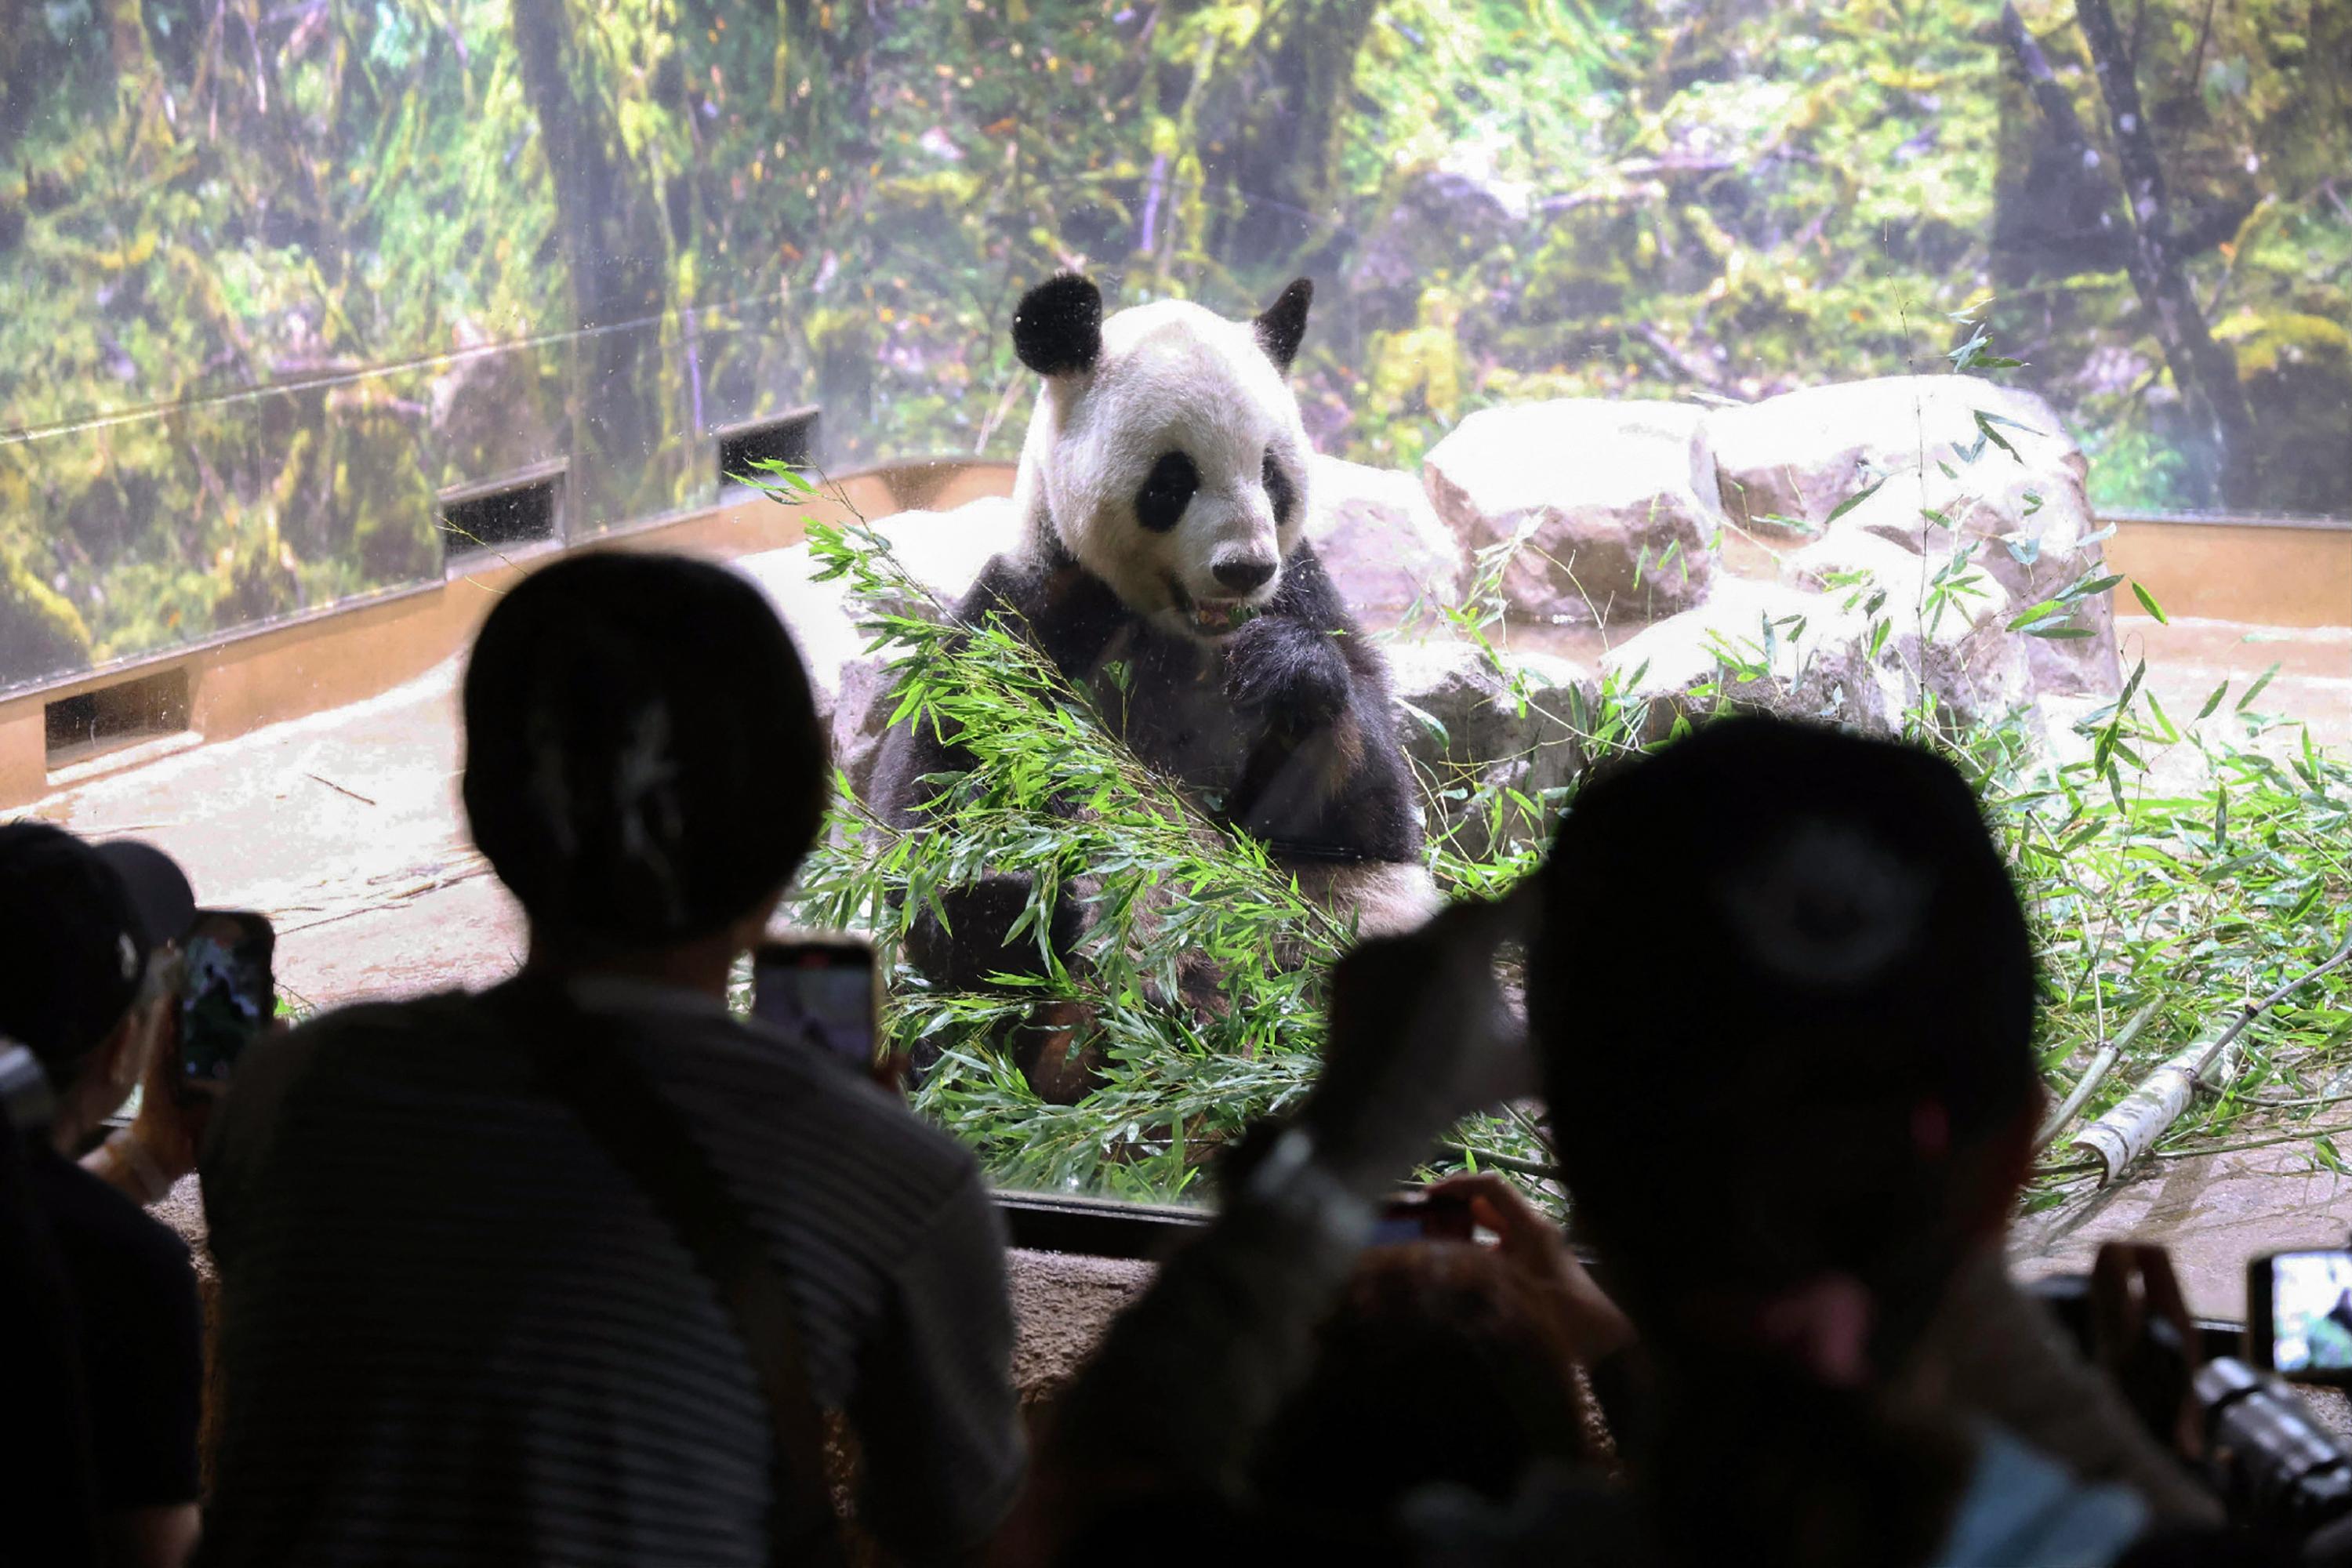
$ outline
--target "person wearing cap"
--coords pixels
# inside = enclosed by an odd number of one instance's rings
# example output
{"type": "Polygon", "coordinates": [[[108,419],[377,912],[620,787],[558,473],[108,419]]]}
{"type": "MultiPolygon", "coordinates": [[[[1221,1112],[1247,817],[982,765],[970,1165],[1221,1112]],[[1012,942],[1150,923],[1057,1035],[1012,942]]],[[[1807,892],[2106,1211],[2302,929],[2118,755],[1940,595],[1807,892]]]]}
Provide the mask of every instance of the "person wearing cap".
{"type": "Polygon", "coordinates": [[[169,1044],[170,947],[189,923],[194,905],[184,877],[160,851],[131,842],[91,845],[45,823],[0,826],[0,950],[9,959],[0,984],[0,1035],[29,1050],[47,1082],[49,1122],[44,1133],[25,1138],[26,1191],[55,1249],[77,1342],[100,1543],[106,1562],[163,1566],[186,1562],[199,1532],[197,1436],[203,1371],[202,1321],[189,1251],[175,1233],[143,1214],[132,1194],[73,1161],[169,1044]]]}
{"type": "Polygon", "coordinates": [[[982,1546],[1008,1508],[1024,1469],[1010,1373],[1011,1327],[1000,1224],[971,1155],[840,1058],[727,1010],[730,968],[761,934],[821,822],[831,774],[807,680],[787,635],[756,588],[728,570],[676,557],[595,552],[554,563],[506,593],[482,626],[464,679],[464,799],[473,837],[529,919],[529,955],[520,977],[489,992],[343,1008],[248,1050],[205,1155],[204,1196],[221,1284],[222,1410],[205,1561],[228,1564],[411,1562],[753,1564],[810,1521],[785,1519],[793,1477],[771,1474],[780,1440],[749,1343],[675,1227],[549,1066],[549,1033],[616,1048],[721,1177],[788,1287],[808,1389],[847,1417],[862,1453],[859,1524],[907,1562],[960,1560],[982,1546]]]}

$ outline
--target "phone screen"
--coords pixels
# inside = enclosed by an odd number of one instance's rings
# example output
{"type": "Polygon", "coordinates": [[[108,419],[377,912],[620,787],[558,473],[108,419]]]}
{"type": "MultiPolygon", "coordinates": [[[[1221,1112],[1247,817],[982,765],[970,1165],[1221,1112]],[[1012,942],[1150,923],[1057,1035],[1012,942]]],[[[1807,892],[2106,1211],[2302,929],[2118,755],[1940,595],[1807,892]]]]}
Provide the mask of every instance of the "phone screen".
{"type": "Polygon", "coordinates": [[[802,1037],[821,1049],[863,1067],[872,1064],[876,1041],[874,976],[872,952],[861,944],[846,942],[767,943],[755,953],[752,1015],[762,1022],[802,1037]]]}
{"type": "Polygon", "coordinates": [[[268,921],[259,915],[233,911],[205,910],[182,940],[183,971],[180,995],[180,1053],[184,1082],[193,1087],[219,1087],[226,1082],[242,1050],[268,1026],[277,1005],[271,967],[275,934],[268,921]]]}
{"type": "Polygon", "coordinates": [[[2283,1375],[2321,1376],[2352,1373],[2352,1253],[2330,1249],[2275,1254],[2270,1260],[2272,1366],[2283,1375]]]}
{"type": "Polygon", "coordinates": [[[1368,1246],[1409,1245],[1429,1240],[1472,1240],[1474,1229],[1467,1203],[1449,1194],[1417,1194],[1392,1199],[1384,1205],[1368,1237],[1368,1246]]]}

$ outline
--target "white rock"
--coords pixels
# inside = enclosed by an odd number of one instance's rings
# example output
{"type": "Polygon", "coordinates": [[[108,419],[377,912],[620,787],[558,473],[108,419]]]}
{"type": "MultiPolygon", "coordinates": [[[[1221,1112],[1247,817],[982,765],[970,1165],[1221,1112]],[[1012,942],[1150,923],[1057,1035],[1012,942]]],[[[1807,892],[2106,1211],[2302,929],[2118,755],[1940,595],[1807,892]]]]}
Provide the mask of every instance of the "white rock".
{"type": "MultiPolygon", "coordinates": [[[[2037,474],[2072,470],[2078,485],[2088,466],[2050,405],[2034,395],[1968,376],[1946,375],[1884,378],[1823,384],[1748,405],[1708,409],[1704,421],[1718,473],[1722,506],[1732,521],[1761,533],[1787,532],[1767,520],[1777,515],[1821,525],[1839,504],[1873,482],[1866,472],[1888,474],[1948,462],[1960,468],[1965,450],[1978,442],[1977,410],[2013,422],[1994,426],[2037,474]]],[[[2017,463],[1988,440],[1975,462],[2017,463]]]]}
{"type": "Polygon", "coordinates": [[[1483,410],[1472,415],[1427,455],[1423,477],[1437,512],[1473,552],[1510,540],[1519,542],[1503,577],[1503,595],[1512,614],[1546,623],[1580,622],[1613,625],[1668,616],[1703,601],[1716,580],[1721,511],[1700,407],[1673,403],[1571,399],[1483,410]]]}
{"type": "MultiPolygon", "coordinates": [[[[1853,526],[1921,554],[1932,570],[1960,552],[2003,588],[2018,612],[2049,599],[2083,578],[2106,575],[2100,542],[2084,542],[2095,531],[2081,481],[2063,467],[2036,473],[2000,457],[1982,460],[1949,479],[1937,469],[1899,477],[1843,518],[1837,527],[1853,526]]],[[[2121,681],[2114,624],[2113,590],[2076,601],[2063,624],[2090,632],[2089,637],[2057,639],[2020,635],[2035,689],[2050,694],[2114,696],[2121,681]]]]}
{"type": "MultiPolygon", "coordinates": [[[[846,664],[861,658],[868,637],[858,630],[849,606],[846,579],[819,582],[808,545],[803,544],[739,558],[733,564],[762,590],[790,629],[818,694],[821,711],[829,713],[846,664]]],[[[987,497],[946,512],[906,511],[876,521],[873,525],[913,578],[942,604],[952,605],[968,592],[992,556],[1014,545],[1019,527],[1009,498],[987,497]]]]}
{"type": "Polygon", "coordinates": [[[1317,455],[1308,461],[1307,536],[1347,606],[1374,622],[1390,619],[1419,604],[1435,605],[1454,604],[1460,596],[1465,563],[1461,543],[1437,515],[1420,482],[1412,476],[1317,455]]]}
{"type": "Polygon", "coordinates": [[[853,659],[843,667],[829,720],[833,763],[846,775],[851,789],[862,800],[866,798],[883,733],[895,706],[896,690],[883,657],[877,655],[853,659]]]}
{"type": "MultiPolygon", "coordinates": [[[[1454,848],[1466,854],[1483,854],[1489,847],[1486,822],[1473,819],[1477,792],[1486,787],[1510,787],[1534,800],[1571,779],[1583,755],[1566,717],[1576,700],[1589,700],[1598,681],[1568,659],[1534,652],[1507,652],[1503,671],[1468,641],[1440,639],[1391,642],[1388,647],[1398,735],[1411,760],[1430,814],[1424,826],[1432,837],[1455,831],[1454,848]]],[[[1506,823],[1525,831],[1533,825],[1506,823]]]]}
{"type": "Polygon", "coordinates": [[[1951,558],[1922,556],[1849,519],[1832,526],[1822,539],[1783,560],[1783,574],[1798,586],[1821,590],[1845,620],[1858,622],[1867,638],[1873,619],[1885,619],[1890,627],[1874,661],[1882,674],[1896,681],[1904,705],[1916,704],[1927,692],[1961,722],[1991,720],[2033,702],[2035,692],[2028,664],[2030,639],[2006,629],[2012,601],[2001,584],[1973,559],[1938,584],[1951,558]]]}
{"type": "Polygon", "coordinates": [[[1651,741],[1664,737],[1680,713],[1696,717],[1727,706],[1891,731],[1900,717],[1901,687],[1869,659],[1867,625],[1839,596],[1726,576],[1706,604],[1648,626],[1602,657],[1602,672],[1618,679],[1621,699],[1650,705],[1640,733],[1651,741]]]}
{"type": "MultiPolygon", "coordinates": [[[[1764,520],[1779,514],[1819,527],[1843,503],[1885,476],[1885,482],[1840,520],[1939,561],[1973,541],[1974,558],[2021,609],[2104,569],[2084,490],[2087,462],[2051,406],[2034,395],[1965,375],[1892,378],[1825,385],[1706,415],[1726,510],[1734,521],[1766,535],[1788,531],[1764,520]],[[1979,411],[1994,417],[1993,431],[2014,448],[2014,456],[1983,436],[1975,417],[1979,411]]],[[[2072,620],[2092,636],[2078,639],[2028,638],[2023,658],[2038,691],[2112,695],[2121,685],[2107,595],[2078,605],[2072,620]]]]}

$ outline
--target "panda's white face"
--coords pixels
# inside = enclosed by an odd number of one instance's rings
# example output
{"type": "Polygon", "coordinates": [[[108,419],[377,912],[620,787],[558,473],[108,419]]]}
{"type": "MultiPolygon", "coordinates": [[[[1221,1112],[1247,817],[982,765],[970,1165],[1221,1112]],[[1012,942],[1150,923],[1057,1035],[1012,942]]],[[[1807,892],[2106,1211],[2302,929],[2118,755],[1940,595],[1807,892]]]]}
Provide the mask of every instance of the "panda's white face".
{"type": "Polygon", "coordinates": [[[1283,568],[1304,527],[1307,446],[1295,398],[1251,323],[1231,321],[1190,302],[1163,301],[1122,311],[1102,323],[1099,353],[1089,370],[1048,377],[1024,448],[1020,483],[1034,504],[1040,495],[1063,545],[1128,605],[1169,631],[1212,642],[1232,634],[1279,590],[1283,568]]]}

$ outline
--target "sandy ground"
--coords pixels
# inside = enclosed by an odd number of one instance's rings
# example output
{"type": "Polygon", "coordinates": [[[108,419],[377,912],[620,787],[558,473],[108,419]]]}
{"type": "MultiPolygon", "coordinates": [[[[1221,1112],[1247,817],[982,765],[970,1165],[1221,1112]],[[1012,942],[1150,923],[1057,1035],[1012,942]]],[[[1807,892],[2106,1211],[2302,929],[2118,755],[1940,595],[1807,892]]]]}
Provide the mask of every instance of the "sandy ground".
{"type": "MultiPolygon", "coordinates": [[[[45,799],[29,813],[92,837],[135,835],[157,841],[183,861],[205,904],[261,910],[278,924],[280,984],[310,1006],[496,981],[519,963],[524,940],[518,911],[467,839],[457,794],[459,760],[455,661],[373,700],[181,754],[45,799]]],[[[2285,1246],[2340,1243],[2352,1228],[2352,1181],[2315,1170],[2297,1144],[2197,1159],[2153,1162],[2115,1188],[2020,1225],[2016,1240],[2021,1267],[2033,1272],[2085,1268],[2100,1240],[2132,1234],[2171,1243],[2195,1307],[2223,1317],[2242,1313],[2242,1261],[2252,1253],[2285,1246]]],[[[2217,681],[2234,681],[2231,700],[2273,662],[2280,666],[2260,705],[2308,721],[2324,742],[2352,750],[2352,628],[2298,632],[2189,620],[2164,626],[2137,617],[2123,623],[2126,665],[2147,657],[2150,686],[2178,722],[2194,714],[2217,681]]]]}
{"type": "Polygon", "coordinates": [[[457,660],[378,698],[188,752],[46,799],[29,813],[92,837],[134,836],[153,840],[181,860],[205,904],[261,910],[279,931],[277,973],[289,997],[311,1006],[494,981],[518,964],[525,943],[519,912],[469,843],[458,800],[457,660]]]}

